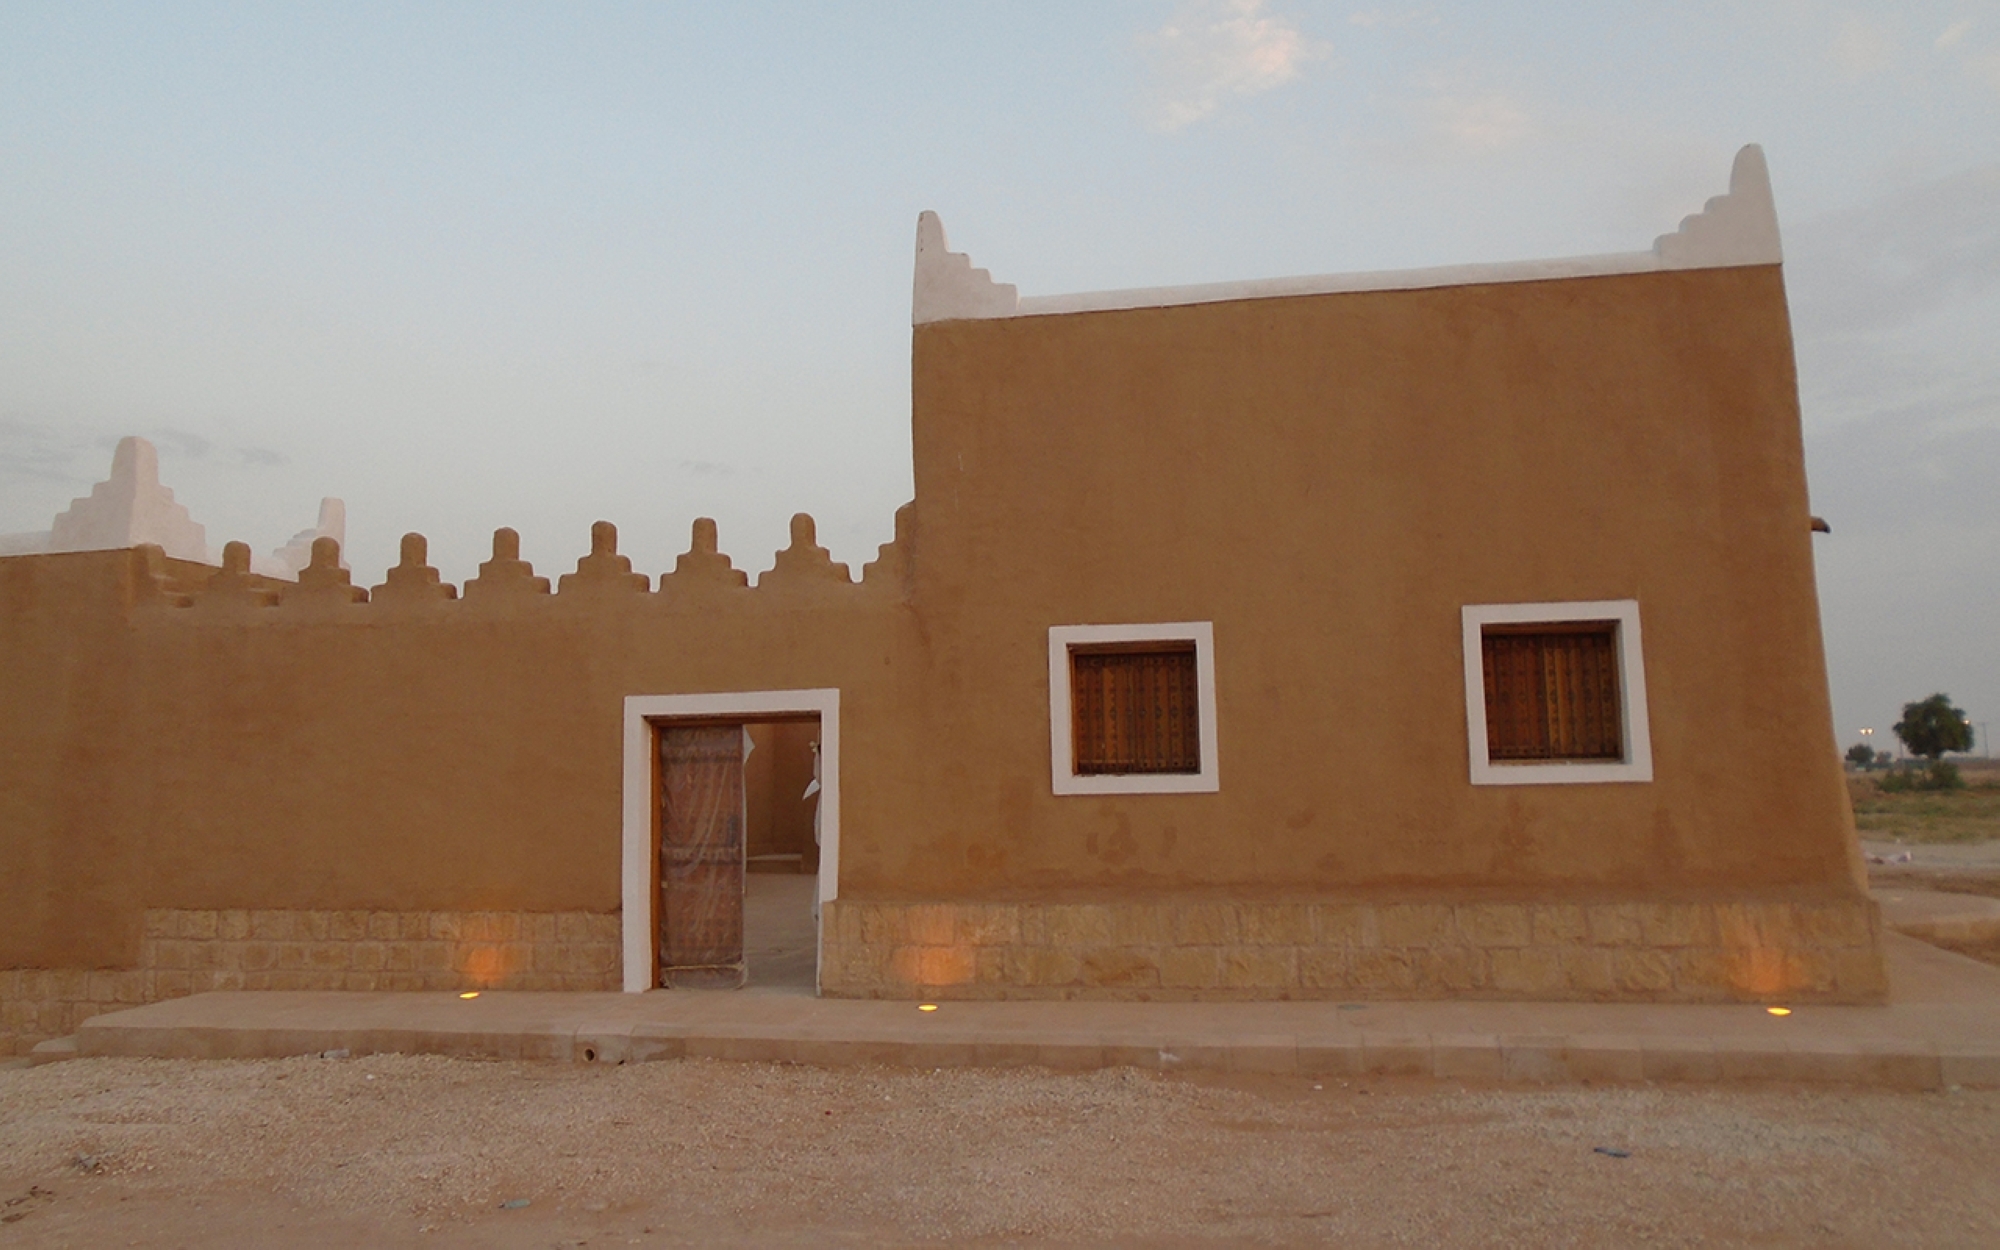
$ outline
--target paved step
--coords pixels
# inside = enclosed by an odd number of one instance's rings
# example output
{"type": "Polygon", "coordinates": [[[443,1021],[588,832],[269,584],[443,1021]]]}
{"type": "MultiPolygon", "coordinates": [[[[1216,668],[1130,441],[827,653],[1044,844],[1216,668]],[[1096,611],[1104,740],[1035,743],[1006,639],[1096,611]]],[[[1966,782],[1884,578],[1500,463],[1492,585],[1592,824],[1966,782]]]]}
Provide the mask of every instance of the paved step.
{"type": "Polygon", "coordinates": [[[49,1039],[39,1043],[33,1047],[28,1057],[31,1067],[80,1057],[77,1037],[73,1036],[49,1039]]]}
{"type": "Polygon", "coordinates": [[[1891,1004],[1879,1007],[1802,1007],[1780,1018],[1755,1005],[1664,1005],[1496,1002],[1306,1003],[946,1002],[927,1012],[908,1002],[821,999],[795,989],[574,994],[486,993],[471,999],[436,993],[220,992],[95,1017],[80,1027],[75,1046],[82,1056],[246,1058],[404,1053],[612,1064],[691,1057],[822,1065],[1136,1067],[1169,1070],[1343,1075],[1398,1074],[1501,1081],[1801,1081],[1923,1089],[1956,1086],[2000,1087],[2000,970],[1891,933],[1891,1004]]]}

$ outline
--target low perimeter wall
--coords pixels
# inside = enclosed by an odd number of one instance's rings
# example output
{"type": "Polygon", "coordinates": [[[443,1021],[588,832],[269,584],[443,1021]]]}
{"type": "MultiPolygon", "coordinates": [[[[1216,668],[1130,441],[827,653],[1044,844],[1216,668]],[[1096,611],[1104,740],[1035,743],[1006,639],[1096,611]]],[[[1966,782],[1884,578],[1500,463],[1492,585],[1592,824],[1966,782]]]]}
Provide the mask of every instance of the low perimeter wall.
{"type": "Polygon", "coordinates": [[[212,990],[614,990],[620,987],[620,934],[618,913],[317,910],[203,910],[153,909],[146,911],[139,966],[128,969],[0,970],[0,1053],[24,1053],[46,1038],[68,1036],[84,1020],[107,1011],[212,990]]]}
{"type": "Polygon", "coordinates": [[[1671,1002],[1774,1001],[1874,1004],[1887,998],[1879,908],[1865,897],[1809,901],[1608,902],[1595,904],[1238,902],[1021,904],[837,902],[826,904],[822,988],[828,996],[895,998],[1114,998],[1156,1000],[1461,998],[1671,1002]]]}

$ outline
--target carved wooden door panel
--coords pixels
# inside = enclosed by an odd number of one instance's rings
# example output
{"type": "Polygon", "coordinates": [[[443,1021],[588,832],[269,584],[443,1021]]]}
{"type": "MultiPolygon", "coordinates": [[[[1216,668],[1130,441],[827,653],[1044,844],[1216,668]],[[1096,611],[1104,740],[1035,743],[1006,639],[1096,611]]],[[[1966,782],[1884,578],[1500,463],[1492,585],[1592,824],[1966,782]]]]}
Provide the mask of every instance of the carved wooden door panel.
{"type": "Polygon", "coordinates": [[[660,778],[660,984],[670,987],[737,987],[745,982],[744,924],[745,848],[744,734],[741,726],[661,726],[658,731],[660,778]]]}

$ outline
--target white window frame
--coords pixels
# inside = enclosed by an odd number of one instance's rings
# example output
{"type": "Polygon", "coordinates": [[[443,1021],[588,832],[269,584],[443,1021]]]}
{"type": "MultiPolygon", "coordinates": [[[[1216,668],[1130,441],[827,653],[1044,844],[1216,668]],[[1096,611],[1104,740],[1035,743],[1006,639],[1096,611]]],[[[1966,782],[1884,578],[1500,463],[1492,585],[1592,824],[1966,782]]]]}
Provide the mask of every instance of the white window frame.
{"type": "Polygon", "coordinates": [[[1462,608],[1465,692],[1471,784],[1476,785],[1513,785],[1652,782],[1653,773],[1638,602],[1629,600],[1467,605],[1462,608]],[[1588,620],[1614,620],[1618,659],[1624,759],[1618,762],[1560,761],[1493,763],[1490,758],[1484,690],[1483,628],[1488,625],[1558,623],[1588,620]]]}
{"type": "Polygon", "coordinates": [[[1147,624],[1054,626],[1049,629],[1049,678],[1052,788],[1055,795],[1155,794],[1216,792],[1219,788],[1217,729],[1212,621],[1147,624]],[[1146,642],[1188,642],[1194,645],[1198,694],[1199,771],[1193,773],[1077,774],[1074,769],[1071,648],[1146,642]]]}

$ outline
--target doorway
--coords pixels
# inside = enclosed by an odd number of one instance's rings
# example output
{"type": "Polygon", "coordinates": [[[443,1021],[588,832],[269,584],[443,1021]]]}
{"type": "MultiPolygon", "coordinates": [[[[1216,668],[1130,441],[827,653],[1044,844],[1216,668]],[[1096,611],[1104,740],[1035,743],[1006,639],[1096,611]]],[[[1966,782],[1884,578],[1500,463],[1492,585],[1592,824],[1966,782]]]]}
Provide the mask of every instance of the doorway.
{"type": "Polygon", "coordinates": [[[819,904],[838,896],[838,690],[804,690],[673,696],[628,696],[625,702],[624,837],[622,864],[624,987],[628,993],[650,989],[754,986],[818,991],[819,904]]]}
{"type": "Polygon", "coordinates": [[[819,718],[788,717],[760,722],[669,720],[654,723],[658,754],[658,984],[664,988],[739,988],[745,984],[811,989],[815,985],[817,941],[813,884],[820,858],[817,837],[819,718]]]}

